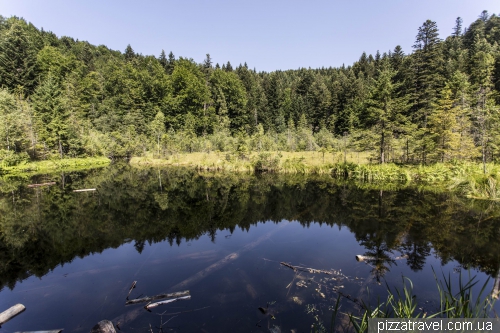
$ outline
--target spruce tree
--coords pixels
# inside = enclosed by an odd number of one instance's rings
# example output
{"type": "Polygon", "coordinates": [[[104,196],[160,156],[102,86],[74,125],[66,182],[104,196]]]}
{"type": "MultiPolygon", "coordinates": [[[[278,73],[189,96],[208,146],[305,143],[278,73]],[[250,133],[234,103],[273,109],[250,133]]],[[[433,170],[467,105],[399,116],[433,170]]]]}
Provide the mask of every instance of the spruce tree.
{"type": "Polygon", "coordinates": [[[168,61],[164,50],[162,49],[161,53],[158,59],[159,61],[159,62],[164,69],[166,69],[168,64],[168,61]]]}
{"type": "Polygon", "coordinates": [[[457,17],[456,21],[455,26],[453,29],[453,33],[452,36],[456,37],[460,37],[462,34],[462,25],[463,21],[461,17],[457,17]]]}
{"type": "Polygon", "coordinates": [[[381,62],[381,67],[377,76],[377,79],[373,81],[369,97],[367,101],[367,125],[371,127],[374,132],[379,136],[378,148],[379,152],[379,160],[382,165],[386,160],[386,150],[390,147],[391,141],[405,123],[404,114],[408,107],[406,99],[397,95],[397,88],[398,84],[393,84],[393,79],[396,73],[390,66],[387,60],[381,62]]]}
{"type": "Polygon", "coordinates": [[[172,51],[170,51],[168,57],[167,65],[166,66],[166,70],[167,74],[171,75],[173,72],[175,67],[176,61],[176,59],[172,51]]]}
{"type": "Polygon", "coordinates": [[[422,162],[426,164],[426,156],[429,150],[428,144],[430,139],[426,137],[426,132],[428,117],[432,112],[438,96],[438,92],[444,84],[444,77],[442,73],[444,66],[441,47],[441,41],[439,37],[438,30],[436,23],[428,19],[419,29],[414,46],[415,51],[413,55],[413,112],[421,130],[420,133],[420,142],[422,157],[422,162]]]}
{"type": "Polygon", "coordinates": [[[128,44],[125,50],[124,55],[126,61],[130,61],[136,57],[136,55],[130,44],[128,44]]]}
{"type": "Polygon", "coordinates": [[[63,98],[61,89],[56,80],[50,74],[39,86],[36,90],[32,98],[36,118],[39,123],[40,133],[40,141],[45,142],[46,145],[57,150],[61,159],[68,148],[69,131],[68,130],[68,119],[69,115],[63,104],[63,98]]]}
{"type": "Polygon", "coordinates": [[[436,101],[434,112],[429,117],[429,124],[428,129],[431,136],[435,143],[435,152],[438,161],[442,162],[453,157],[460,146],[460,138],[459,127],[457,123],[457,119],[459,114],[459,109],[455,104],[452,95],[452,89],[447,85],[441,92],[441,97],[436,101]]]}
{"type": "Polygon", "coordinates": [[[25,90],[28,94],[34,90],[36,83],[36,52],[27,34],[20,23],[14,23],[10,28],[2,37],[0,41],[0,85],[10,89],[25,90]]]}

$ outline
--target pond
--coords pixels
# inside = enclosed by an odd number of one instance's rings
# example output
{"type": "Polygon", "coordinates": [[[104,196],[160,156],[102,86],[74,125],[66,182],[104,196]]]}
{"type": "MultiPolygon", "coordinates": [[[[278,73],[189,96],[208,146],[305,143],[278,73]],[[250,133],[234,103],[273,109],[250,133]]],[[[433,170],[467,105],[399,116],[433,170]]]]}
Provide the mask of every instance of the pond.
{"type": "MultiPolygon", "coordinates": [[[[419,308],[429,312],[437,311],[438,296],[435,278],[449,277],[455,285],[460,277],[476,276],[479,282],[475,292],[487,281],[487,294],[499,283],[500,253],[500,204],[493,202],[470,200],[450,193],[402,186],[382,186],[344,182],[326,176],[202,173],[180,168],[156,169],[135,169],[124,163],[96,170],[21,178],[2,178],[0,184],[0,312],[17,303],[25,305],[27,310],[1,326],[0,332],[29,331],[65,328],[63,332],[87,332],[100,320],[109,319],[124,332],[303,332],[330,330],[331,315],[340,294],[340,312],[359,314],[361,300],[374,304],[385,297],[387,288],[401,288],[405,277],[411,279],[419,308]],[[144,304],[124,305],[133,281],[138,281],[129,299],[189,289],[191,298],[145,310],[144,304]],[[281,262],[320,271],[293,270],[281,262]],[[356,254],[373,258],[366,261],[356,261],[356,254]],[[36,188],[28,184],[54,183],[36,188]],[[97,191],[77,192],[73,190],[90,188],[97,191]]],[[[345,325],[348,319],[340,314],[337,325],[345,325]]]]}

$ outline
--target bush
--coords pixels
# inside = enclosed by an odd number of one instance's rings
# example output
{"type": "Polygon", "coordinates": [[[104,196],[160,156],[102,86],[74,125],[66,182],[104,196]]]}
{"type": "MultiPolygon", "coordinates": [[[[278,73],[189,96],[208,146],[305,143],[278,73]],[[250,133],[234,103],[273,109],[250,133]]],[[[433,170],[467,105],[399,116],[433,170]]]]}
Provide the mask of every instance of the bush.
{"type": "Polygon", "coordinates": [[[29,160],[29,156],[26,152],[18,153],[8,150],[0,150],[0,161],[3,167],[15,166],[20,164],[27,163],[29,160]]]}

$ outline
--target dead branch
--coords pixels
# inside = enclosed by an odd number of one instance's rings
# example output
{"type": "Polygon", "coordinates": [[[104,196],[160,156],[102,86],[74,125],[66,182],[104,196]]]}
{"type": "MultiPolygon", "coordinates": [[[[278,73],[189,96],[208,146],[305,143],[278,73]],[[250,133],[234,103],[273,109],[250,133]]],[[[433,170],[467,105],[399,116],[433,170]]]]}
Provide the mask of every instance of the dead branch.
{"type": "Polygon", "coordinates": [[[157,307],[160,305],[162,305],[174,302],[181,300],[190,300],[191,298],[190,294],[189,296],[185,296],[167,300],[162,301],[154,303],[149,303],[145,306],[143,307],[148,310],[157,307]]]}
{"type": "Polygon", "coordinates": [[[128,300],[129,297],[133,289],[135,288],[137,281],[133,281],[133,282],[129,290],[128,294],[126,298],[128,300]]]}
{"type": "Polygon", "coordinates": [[[156,300],[168,298],[168,299],[173,298],[188,296],[190,293],[189,289],[185,291],[178,292],[163,294],[161,294],[154,296],[137,299],[128,300],[125,304],[126,305],[136,304],[141,303],[150,302],[156,300]]]}

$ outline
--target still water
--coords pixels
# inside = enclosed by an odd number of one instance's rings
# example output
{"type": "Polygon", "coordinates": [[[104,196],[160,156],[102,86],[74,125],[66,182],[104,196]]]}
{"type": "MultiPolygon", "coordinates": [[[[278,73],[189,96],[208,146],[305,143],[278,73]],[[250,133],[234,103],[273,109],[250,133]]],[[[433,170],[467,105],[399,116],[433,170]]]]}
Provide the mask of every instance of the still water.
{"type": "MultiPolygon", "coordinates": [[[[0,327],[0,332],[29,331],[65,328],[63,332],[87,332],[100,320],[109,319],[124,332],[309,332],[313,324],[318,332],[324,327],[329,331],[332,311],[339,295],[341,312],[359,313],[358,300],[375,304],[378,297],[385,298],[387,286],[401,289],[403,277],[411,279],[420,309],[431,312],[437,310],[437,289],[433,269],[439,277],[450,275],[453,283],[461,276],[477,275],[479,283],[476,292],[488,278],[487,293],[491,292],[498,281],[500,262],[500,204],[491,202],[469,200],[449,193],[410,188],[343,183],[327,177],[285,175],[201,174],[185,169],[134,169],[125,164],[116,164],[103,169],[23,178],[2,178],[0,184],[0,312],[17,303],[25,304],[27,310],[0,327]],[[148,312],[142,307],[146,304],[124,305],[132,281],[138,281],[129,298],[135,298],[185,290],[190,290],[191,299],[160,306],[148,312]],[[304,271],[297,272],[279,263],[331,271],[333,275],[304,271]],[[355,255],[374,257],[366,262],[356,262],[355,255]],[[28,184],[50,183],[54,185],[31,188],[28,184]],[[87,188],[97,188],[95,192],[72,192],[87,188]]],[[[346,324],[346,318],[341,315],[338,323],[346,324]]]]}

